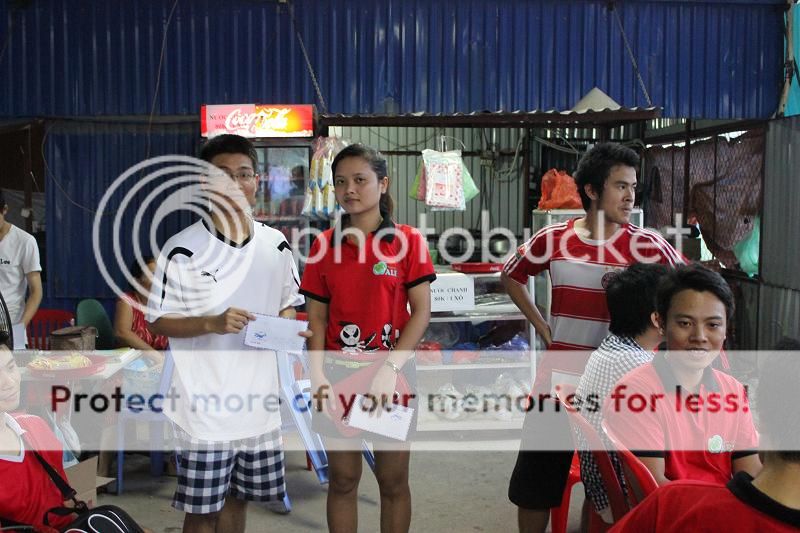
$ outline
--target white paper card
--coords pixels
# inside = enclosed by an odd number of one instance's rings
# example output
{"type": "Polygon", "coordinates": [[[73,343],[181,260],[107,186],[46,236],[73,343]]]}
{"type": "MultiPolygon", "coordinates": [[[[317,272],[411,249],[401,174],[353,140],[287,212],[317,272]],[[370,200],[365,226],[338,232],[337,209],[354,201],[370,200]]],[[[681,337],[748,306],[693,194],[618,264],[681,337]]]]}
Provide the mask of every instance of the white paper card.
{"type": "Polygon", "coordinates": [[[371,414],[370,409],[375,406],[373,402],[362,395],[357,395],[348,416],[348,426],[402,441],[406,441],[415,409],[397,404],[392,404],[386,407],[379,405],[371,414]]]}
{"type": "Polygon", "coordinates": [[[264,349],[287,352],[302,352],[305,344],[305,338],[300,336],[299,333],[308,329],[308,321],[295,320],[259,314],[254,314],[257,318],[247,324],[244,343],[248,346],[264,349]]]}

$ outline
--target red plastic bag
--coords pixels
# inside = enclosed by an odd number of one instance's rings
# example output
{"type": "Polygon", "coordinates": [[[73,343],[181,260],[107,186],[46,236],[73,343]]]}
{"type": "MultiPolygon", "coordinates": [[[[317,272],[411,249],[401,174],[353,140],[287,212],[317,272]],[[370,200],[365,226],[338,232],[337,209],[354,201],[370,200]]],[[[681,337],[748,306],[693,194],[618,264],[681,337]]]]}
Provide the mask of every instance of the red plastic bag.
{"type": "Polygon", "coordinates": [[[550,169],[543,175],[541,186],[542,194],[537,208],[543,210],[554,209],[578,209],[582,208],[582,202],[575,181],[570,175],[565,172],[554,169],[550,169]]]}

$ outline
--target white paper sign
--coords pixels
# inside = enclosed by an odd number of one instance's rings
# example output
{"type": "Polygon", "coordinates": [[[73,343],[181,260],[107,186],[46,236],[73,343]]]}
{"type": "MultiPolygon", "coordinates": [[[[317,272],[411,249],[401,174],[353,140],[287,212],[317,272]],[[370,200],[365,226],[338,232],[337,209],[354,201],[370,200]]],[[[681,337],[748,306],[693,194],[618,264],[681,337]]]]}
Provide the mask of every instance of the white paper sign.
{"type": "Polygon", "coordinates": [[[402,441],[406,441],[415,409],[394,403],[389,406],[376,405],[370,399],[366,399],[363,395],[357,395],[348,416],[348,426],[402,441]]]}
{"type": "Polygon", "coordinates": [[[308,321],[295,320],[259,314],[254,314],[257,319],[247,324],[244,344],[256,348],[288,352],[302,352],[305,344],[305,338],[300,336],[299,333],[308,329],[308,321]]]}
{"type": "Polygon", "coordinates": [[[475,307],[475,300],[474,279],[462,273],[437,273],[437,278],[431,285],[431,312],[452,311],[472,311],[475,307]]]}

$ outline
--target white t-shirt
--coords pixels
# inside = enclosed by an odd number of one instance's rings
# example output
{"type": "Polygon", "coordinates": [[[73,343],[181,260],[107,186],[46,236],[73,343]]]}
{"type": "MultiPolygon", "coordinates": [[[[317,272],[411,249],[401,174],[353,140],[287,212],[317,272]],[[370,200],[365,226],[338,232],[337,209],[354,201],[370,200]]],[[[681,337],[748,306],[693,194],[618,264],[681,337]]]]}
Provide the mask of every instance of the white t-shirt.
{"type": "Polygon", "coordinates": [[[26,275],[32,272],[41,271],[40,258],[36,241],[34,237],[20,228],[12,225],[9,232],[0,242],[0,291],[7,306],[12,324],[17,324],[22,320],[25,304],[25,298],[28,285],[26,275]]]}
{"type": "MultiPolygon", "coordinates": [[[[219,315],[231,306],[276,317],[282,309],[300,305],[305,301],[298,293],[299,279],[291,250],[282,233],[263,224],[255,223],[250,238],[240,245],[230,242],[200,221],[168,239],[159,257],[148,304],[147,321],[152,322],[165,315],[200,316],[219,315]]],[[[175,364],[172,383],[177,400],[164,399],[164,413],[194,438],[212,441],[229,441],[257,436],[280,428],[278,372],[275,353],[244,346],[245,328],[238,334],[208,334],[190,338],[170,338],[170,348],[175,364]]]]}

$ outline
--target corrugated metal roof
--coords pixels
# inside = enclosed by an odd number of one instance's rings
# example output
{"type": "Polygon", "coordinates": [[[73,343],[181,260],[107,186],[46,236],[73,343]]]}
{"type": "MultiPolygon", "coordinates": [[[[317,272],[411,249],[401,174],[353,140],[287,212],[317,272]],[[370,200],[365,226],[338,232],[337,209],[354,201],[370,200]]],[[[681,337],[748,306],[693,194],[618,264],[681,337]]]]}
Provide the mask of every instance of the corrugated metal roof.
{"type": "MultiPolygon", "coordinates": [[[[351,114],[453,113],[505,109],[568,109],[595,85],[626,107],[662,106],[666,117],[763,118],[775,112],[783,71],[782,0],[660,0],[616,2],[622,26],[652,102],[645,98],[614,15],[607,10],[609,2],[597,0],[501,0],[377,0],[368,3],[345,0],[292,0],[298,31],[305,44],[329,112],[351,114]]],[[[170,0],[95,2],[88,0],[43,0],[14,3],[25,8],[10,11],[8,1],[0,4],[0,43],[8,43],[0,62],[0,116],[149,115],[196,115],[201,103],[275,102],[319,104],[285,4],[244,0],[174,2],[170,0]]]]}
{"type": "Polygon", "coordinates": [[[610,108],[594,110],[568,111],[505,111],[444,114],[418,113],[410,113],[395,115],[373,114],[324,114],[319,117],[320,125],[356,125],[365,126],[374,125],[378,126],[455,127],[473,126],[477,125],[517,127],[522,126],[543,126],[560,127],[596,125],[614,126],[636,121],[651,120],[660,116],[660,108],[651,107],[647,108],[610,108]]]}

